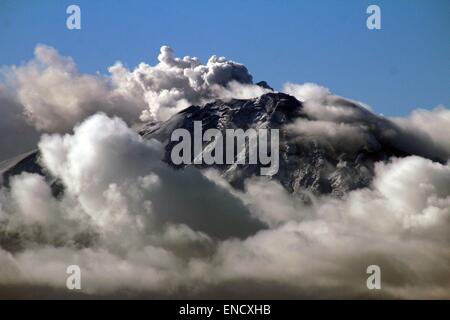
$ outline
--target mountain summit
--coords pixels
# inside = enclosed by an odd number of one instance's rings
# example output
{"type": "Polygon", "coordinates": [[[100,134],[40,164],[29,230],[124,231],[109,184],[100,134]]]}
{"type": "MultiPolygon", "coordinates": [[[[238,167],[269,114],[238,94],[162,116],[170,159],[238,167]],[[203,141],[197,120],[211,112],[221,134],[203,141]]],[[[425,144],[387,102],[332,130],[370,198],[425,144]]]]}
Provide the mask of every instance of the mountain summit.
{"type": "MultiPolygon", "coordinates": [[[[258,129],[263,128],[280,130],[280,151],[279,171],[271,178],[279,181],[289,192],[304,194],[328,194],[340,196],[351,190],[369,186],[374,175],[374,162],[386,160],[392,157],[402,157],[415,153],[408,149],[398,147],[395,137],[401,134],[396,126],[388,120],[373,114],[362,107],[348,101],[332,101],[360,116],[330,121],[325,129],[320,126],[323,121],[319,121],[305,111],[302,102],[285,93],[271,92],[252,99],[234,99],[227,101],[218,100],[201,106],[191,106],[174,115],[166,121],[158,122],[150,122],[141,127],[139,133],[145,139],[155,139],[164,144],[166,152],[164,160],[171,166],[170,152],[174,144],[170,138],[174,129],[183,128],[192,133],[195,121],[202,121],[203,130],[216,128],[222,131],[239,128],[245,130],[251,128],[258,129]],[[351,130],[357,127],[359,131],[351,130]]],[[[39,153],[35,151],[4,163],[2,171],[3,183],[7,185],[11,176],[25,171],[44,174],[45,170],[39,165],[39,153]]],[[[260,164],[227,165],[213,165],[235,188],[244,189],[246,179],[258,175],[260,164]]],[[[269,87],[266,82],[261,82],[265,87],[269,87]]]]}
{"type": "MultiPolygon", "coordinates": [[[[292,96],[282,93],[266,93],[258,98],[244,100],[236,99],[225,101],[220,100],[201,106],[192,106],[182,111],[167,121],[148,125],[140,130],[140,134],[146,139],[154,138],[162,142],[166,148],[165,162],[171,163],[170,152],[174,144],[170,139],[171,132],[176,128],[184,128],[192,133],[194,121],[202,121],[204,130],[216,128],[222,131],[239,128],[245,130],[251,128],[257,129],[261,128],[280,129],[280,167],[278,173],[271,177],[277,180],[290,192],[310,192],[314,194],[328,194],[341,195],[350,190],[366,187],[370,184],[374,171],[374,162],[396,156],[404,156],[409,153],[395,147],[382,134],[376,126],[370,130],[373,134],[359,145],[354,147],[328,141],[315,133],[300,135],[295,134],[295,127],[304,124],[307,128],[308,121],[312,121],[311,117],[304,111],[302,103],[292,96]]],[[[243,188],[245,179],[258,175],[260,165],[256,164],[234,165],[214,165],[235,188],[243,188]]]]}

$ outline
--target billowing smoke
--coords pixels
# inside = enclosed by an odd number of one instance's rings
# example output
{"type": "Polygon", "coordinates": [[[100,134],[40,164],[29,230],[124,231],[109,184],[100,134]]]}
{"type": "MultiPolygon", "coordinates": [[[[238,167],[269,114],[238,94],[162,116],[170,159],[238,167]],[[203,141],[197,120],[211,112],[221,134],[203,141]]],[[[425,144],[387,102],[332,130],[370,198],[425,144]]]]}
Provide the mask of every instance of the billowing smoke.
{"type": "Polygon", "coordinates": [[[158,57],[159,63],[153,67],[143,62],[135,69],[131,71],[125,68],[122,63],[118,62],[109,68],[110,75],[93,74],[81,74],[72,58],[61,56],[54,48],[39,44],[35,50],[35,57],[26,64],[7,68],[6,79],[11,96],[15,97],[14,103],[21,105],[26,118],[36,129],[46,132],[69,132],[75,125],[96,112],[101,111],[109,115],[119,116],[131,125],[141,121],[154,120],[164,120],[182,109],[194,104],[200,104],[217,99],[246,98],[258,96],[270,90],[252,84],[252,77],[245,66],[222,57],[212,56],[204,66],[196,57],[176,58],[171,48],[163,46],[158,57]]]}
{"type": "Polygon", "coordinates": [[[100,296],[127,294],[160,297],[294,297],[298,298],[357,297],[449,298],[450,248],[450,153],[448,138],[450,134],[450,111],[444,107],[414,112],[411,117],[390,119],[376,114],[363,104],[333,95],[328,89],[313,84],[287,85],[283,90],[301,100],[307,116],[286,127],[293,137],[326,143],[343,152],[367,146],[375,147],[380,136],[393,143],[401,144],[418,155],[376,162],[371,186],[351,191],[340,197],[310,195],[310,202],[305,202],[301,195],[289,192],[277,181],[261,177],[248,178],[242,190],[235,189],[216,171],[189,167],[176,171],[162,161],[164,146],[156,140],[145,140],[129,127],[141,118],[164,119],[183,107],[217,98],[248,97],[262,95],[267,89],[253,85],[251,76],[243,65],[213,56],[205,66],[193,57],[175,58],[171,49],[163,46],[157,66],[142,64],[130,72],[119,63],[110,68],[111,77],[80,75],[70,59],[60,57],[52,48],[38,47],[35,60],[10,70],[17,95],[16,108],[22,105],[30,122],[41,130],[65,132],[42,135],[39,142],[40,160],[48,175],[25,173],[12,177],[9,187],[0,188],[0,292],[7,296],[19,288],[55,288],[66,294],[66,266],[78,264],[82,271],[82,293],[100,296]],[[382,269],[382,290],[369,291],[366,286],[366,268],[374,263],[382,269]]]}
{"type": "Polygon", "coordinates": [[[55,49],[42,45],[38,45],[35,50],[35,58],[24,65],[17,67],[11,67],[6,76],[10,86],[14,91],[18,102],[23,106],[25,116],[38,130],[49,132],[66,132],[71,130],[75,124],[98,111],[103,111],[109,114],[119,115],[130,123],[135,121],[146,106],[138,97],[134,97],[125,92],[119,92],[105,76],[80,74],[73,59],[60,56],[55,49]]]}
{"type": "Polygon", "coordinates": [[[165,120],[175,113],[191,105],[202,104],[216,99],[247,98],[256,97],[270,90],[252,84],[252,77],[245,66],[222,57],[212,56],[204,66],[197,58],[193,57],[176,58],[171,47],[163,46],[158,57],[159,63],[154,66],[142,63],[132,71],[127,70],[120,62],[109,68],[116,85],[124,91],[132,90],[135,94],[143,97],[149,107],[141,116],[141,120],[165,120]]]}
{"type": "Polygon", "coordinates": [[[22,104],[21,106],[0,82],[0,163],[5,160],[34,149],[39,139],[39,134],[32,125],[28,123],[23,115],[23,111],[22,104]]]}

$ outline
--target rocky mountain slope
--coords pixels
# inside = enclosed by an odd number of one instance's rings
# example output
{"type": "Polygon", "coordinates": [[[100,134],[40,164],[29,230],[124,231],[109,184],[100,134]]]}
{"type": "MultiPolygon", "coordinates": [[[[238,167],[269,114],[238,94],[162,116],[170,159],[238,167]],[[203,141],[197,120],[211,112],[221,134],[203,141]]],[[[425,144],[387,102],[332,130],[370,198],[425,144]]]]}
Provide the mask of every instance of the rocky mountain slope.
{"type": "MultiPolygon", "coordinates": [[[[222,131],[239,128],[246,130],[250,128],[280,129],[280,156],[279,171],[270,178],[278,180],[289,192],[308,194],[329,194],[340,196],[351,190],[368,186],[372,180],[374,172],[374,162],[382,160],[386,160],[393,156],[401,157],[411,154],[408,150],[404,150],[386,136],[386,128],[396,130],[388,120],[374,116],[362,121],[366,131],[370,133],[369,138],[364,138],[363,143],[347,148],[345,144],[333,143],[311,135],[301,136],[292,132],[292,126],[303,126],[301,120],[308,121],[312,120],[304,110],[302,103],[293,97],[283,93],[272,92],[253,99],[223,101],[219,100],[202,106],[192,106],[178,113],[166,121],[146,123],[139,131],[144,139],[157,139],[165,145],[166,153],[164,161],[171,165],[170,153],[175,143],[170,141],[172,131],[177,128],[184,128],[192,133],[195,121],[202,121],[203,129],[216,128],[222,131]]],[[[24,172],[32,172],[45,173],[38,161],[38,150],[0,164],[2,183],[8,186],[11,176],[24,172]]],[[[235,188],[243,188],[245,179],[259,174],[260,164],[222,165],[213,165],[235,188]]],[[[347,108],[360,108],[359,106],[349,104],[347,108]]],[[[269,88],[265,82],[259,85],[269,88]]]]}

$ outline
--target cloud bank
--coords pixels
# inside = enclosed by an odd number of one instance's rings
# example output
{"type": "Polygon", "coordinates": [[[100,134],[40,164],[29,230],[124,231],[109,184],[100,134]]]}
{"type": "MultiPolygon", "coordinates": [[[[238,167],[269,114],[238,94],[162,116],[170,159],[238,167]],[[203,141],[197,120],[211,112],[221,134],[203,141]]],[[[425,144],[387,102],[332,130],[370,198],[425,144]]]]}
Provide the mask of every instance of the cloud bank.
{"type": "Polygon", "coordinates": [[[24,65],[8,69],[8,84],[0,94],[6,107],[1,114],[24,115],[18,128],[27,125],[33,137],[39,131],[48,132],[39,139],[40,161],[52,178],[26,173],[13,177],[9,188],[0,188],[0,293],[6,296],[17,288],[55,288],[70,296],[65,287],[67,265],[78,264],[82,271],[82,293],[99,296],[110,295],[156,297],[344,298],[348,297],[449,298],[450,250],[450,111],[445,107],[417,111],[407,118],[387,118],[376,114],[363,104],[332,94],[330,90],[314,84],[287,84],[283,91],[302,101],[307,117],[287,126],[288,131],[295,137],[329,144],[338,150],[349,152],[360,147],[377,148],[376,136],[399,144],[418,155],[391,159],[375,163],[375,176],[369,187],[348,192],[342,197],[312,196],[309,204],[299,195],[290,193],[276,181],[256,177],[246,180],[244,190],[235,190],[214,170],[199,171],[194,167],[174,171],[162,161],[164,145],[155,140],[144,140],[131,127],[140,120],[162,120],[190,104],[200,104],[213,99],[247,98],[260,95],[268,90],[252,84],[252,77],[243,65],[213,55],[205,65],[192,57],[176,58],[170,48],[162,46],[158,64],[153,66],[143,63],[131,71],[119,63],[111,67],[109,76],[80,74],[72,60],[61,56],[53,48],[38,46],[33,60],[24,65]],[[366,267],[372,264],[380,265],[382,272],[382,291],[369,291],[366,287],[366,267]]]}
{"type": "Polygon", "coordinates": [[[178,171],[170,169],[161,159],[162,146],[155,140],[145,141],[121,120],[99,114],[88,119],[75,129],[73,134],[43,136],[39,144],[43,164],[64,186],[64,194],[54,199],[49,181],[38,175],[25,173],[14,178],[9,189],[2,189],[0,217],[1,260],[0,285],[37,285],[64,288],[66,265],[79,264],[83,271],[83,292],[90,294],[110,294],[122,290],[170,295],[185,290],[195,296],[212,290],[217,293],[231,283],[240,284],[227,291],[230,296],[239,295],[240,286],[246,286],[249,295],[256,294],[261,283],[286,288],[288,297],[307,297],[312,292],[323,297],[343,289],[349,296],[371,296],[365,287],[365,270],[368,264],[379,264],[383,271],[383,296],[408,298],[417,297],[448,297],[450,192],[450,166],[414,156],[376,164],[376,177],[371,187],[350,192],[343,198],[323,197],[315,198],[312,207],[288,192],[275,181],[254,178],[247,181],[245,191],[235,191],[215,171],[200,172],[194,168],[178,171]]]}
{"type": "Polygon", "coordinates": [[[295,124],[288,127],[292,132],[303,139],[317,139],[323,142],[328,142],[334,146],[350,149],[357,149],[363,146],[370,149],[377,148],[379,143],[378,139],[410,154],[414,154],[442,162],[446,162],[450,157],[450,110],[442,105],[430,110],[414,110],[410,117],[402,118],[390,118],[374,113],[371,108],[363,103],[334,95],[330,90],[313,83],[297,84],[288,83],[284,86],[283,91],[295,97],[303,103],[304,110],[308,119],[301,119],[295,124]]]}

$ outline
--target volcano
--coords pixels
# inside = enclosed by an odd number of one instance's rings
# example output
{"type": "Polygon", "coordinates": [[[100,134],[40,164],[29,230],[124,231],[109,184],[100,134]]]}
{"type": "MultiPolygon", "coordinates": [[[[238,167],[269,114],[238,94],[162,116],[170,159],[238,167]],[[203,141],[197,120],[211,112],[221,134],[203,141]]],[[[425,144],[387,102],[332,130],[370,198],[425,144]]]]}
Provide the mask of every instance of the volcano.
{"type": "MultiPolygon", "coordinates": [[[[287,94],[276,92],[270,92],[256,98],[246,99],[218,100],[202,105],[188,107],[165,121],[152,121],[144,124],[137,129],[143,139],[156,139],[165,145],[165,162],[176,170],[182,170],[182,166],[171,163],[170,154],[175,143],[169,138],[175,129],[182,128],[192,133],[195,121],[202,121],[203,130],[215,128],[224,131],[228,129],[279,129],[280,134],[279,151],[279,171],[269,178],[279,181],[290,193],[323,195],[328,194],[339,197],[349,191],[369,186],[374,175],[374,163],[380,161],[386,161],[392,157],[403,157],[417,153],[407,144],[399,143],[404,133],[394,123],[383,117],[375,114],[358,104],[337,97],[330,102],[352,113],[352,117],[333,121],[341,125],[349,124],[363,129],[358,143],[354,145],[339,140],[339,136],[333,137],[332,131],[326,140],[321,136],[309,131],[301,126],[318,120],[306,112],[302,102],[287,94]],[[304,129],[300,135],[295,133],[295,128],[304,129]]],[[[54,190],[59,191],[58,181],[49,176],[39,162],[39,151],[36,150],[1,163],[2,183],[7,186],[11,176],[26,172],[44,174],[51,182],[54,190]]],[[[260,164],[246,164],[240,165],[214,164],[212,165],[200,165],[202,169],[210,167],[216,168],[233,187],[243,189],[247,178],[260,175],[260,164]]],[[[266,88],[271,88],[264,82],[259,83],[266,88]]]]}

